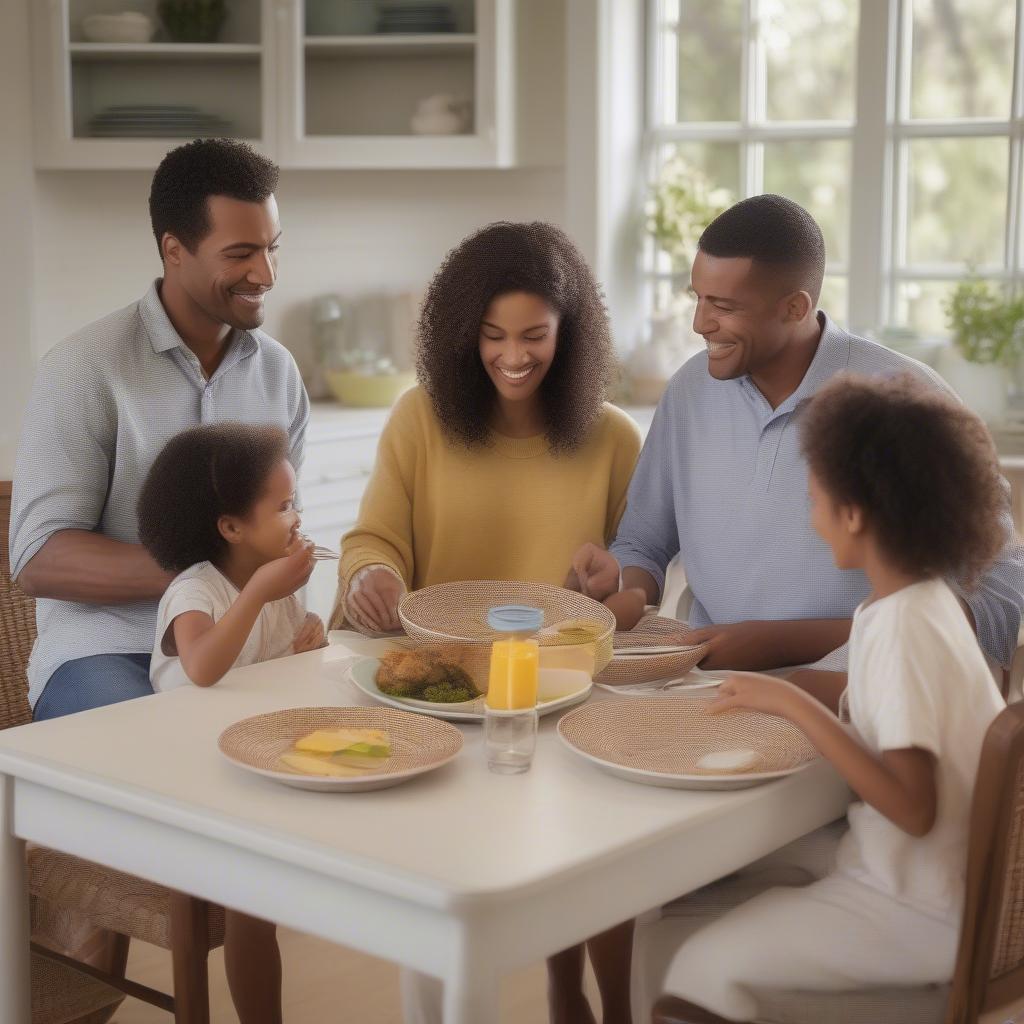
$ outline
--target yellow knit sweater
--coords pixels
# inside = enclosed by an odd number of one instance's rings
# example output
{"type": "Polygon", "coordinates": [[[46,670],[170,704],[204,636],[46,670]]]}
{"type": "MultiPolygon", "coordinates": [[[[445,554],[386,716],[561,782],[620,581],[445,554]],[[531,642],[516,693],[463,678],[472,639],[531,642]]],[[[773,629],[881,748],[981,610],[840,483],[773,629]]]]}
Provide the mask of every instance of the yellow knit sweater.
{"type": "Polygon", "coordinates": [[[640,449],[640,431],[629,415],[607,403],[584,445],[568,455],[553,455],[544,436],[517,440],[493,433],[490,446],[470,449],[445,437],[425,391],[415,387],[398,401],[380,439],[374,471],[363,496],[357,525],[342,538],[338,600],[330,623],[336,628],[343,620],[343,599],[352,575],[369,564],[384,564],[395,570],[411,590],[446,581],[473,579],[517,580],[563,584],[574,552],[585,542],[610,543],[625,507],[627,489],[640,449]]]}

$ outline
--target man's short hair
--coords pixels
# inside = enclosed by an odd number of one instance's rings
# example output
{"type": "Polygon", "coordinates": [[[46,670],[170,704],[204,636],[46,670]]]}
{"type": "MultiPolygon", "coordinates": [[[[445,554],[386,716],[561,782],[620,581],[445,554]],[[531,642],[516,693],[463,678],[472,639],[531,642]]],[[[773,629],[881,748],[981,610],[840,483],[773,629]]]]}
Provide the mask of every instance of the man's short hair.
{"type": "Polygon", "coordinates": [[[825,267],[825,247],[821,229],[808,211],[790,199],[775,194],[765,194],[743,200],[726,210],[710,223],[699,238],[699,250],[710,256],[724,258],[749,258],[779,276],[787,291],[806,290],[816,304],[819,298],[825,267]]]}
{"type": "Polygon", "coordinates": [[[279,177],[278,166],[243,142],[227,139],[212,138],[195,140],[168,152],[154,173],[149,200],[152,228],[162,257],[162,239],[165,233],[173,234],[192,253],[211,229],[207,200],[212,196],[221,195],[247,202],[262,203],[276,191],[279,177]]]}

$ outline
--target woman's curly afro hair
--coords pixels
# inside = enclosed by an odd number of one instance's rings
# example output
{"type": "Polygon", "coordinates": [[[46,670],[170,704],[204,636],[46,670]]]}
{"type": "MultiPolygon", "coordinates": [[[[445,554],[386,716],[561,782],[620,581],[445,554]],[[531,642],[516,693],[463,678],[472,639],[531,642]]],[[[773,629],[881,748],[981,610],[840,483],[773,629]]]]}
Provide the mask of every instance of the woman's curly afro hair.
{"type": "Polygon", "coordinates": [[[209,561],[218,564],[228,546],[217,525],[222,515],[245,517],[264,491],[268,476],[288,455],[288,435],[279,427],[228,422],[192,427],[172,437],[157,456],[148,473],[140,493],[137,508],[138,531],[141,542],[161,567],[176,574],[200,562],[209,561]]]}
{"type": "Polygon", "coordinates": [[[480,324],[489,305],[499,295],[524,291],[541,297],[560,315],[554,360],[539,389],[548,440],[554,452],[570,452],[581,445],[600,414],[616,364],[609,323],[600,288],[584,258],[566,234],[551,224],[496,222],[471,235],[448,254],[427,289],[418,324],[417,369],[419,379],[446,434],[469,447],[487,445],[496,392],[479,356],[480,324]]]}
{"type": "Polygon", "coordinates": [[[835,376],[801,412],[802,444],[811,472],[835,503],[860,507],[882,553],[904,572],[921,577],[953,577],[970,588],[998,554],[1006,538],[1001,518],[1008,510],[1008,499],[992,440],[983,422],[953,397],[907,375],[887,379],[869,378],[846,373],[835,376]]]}

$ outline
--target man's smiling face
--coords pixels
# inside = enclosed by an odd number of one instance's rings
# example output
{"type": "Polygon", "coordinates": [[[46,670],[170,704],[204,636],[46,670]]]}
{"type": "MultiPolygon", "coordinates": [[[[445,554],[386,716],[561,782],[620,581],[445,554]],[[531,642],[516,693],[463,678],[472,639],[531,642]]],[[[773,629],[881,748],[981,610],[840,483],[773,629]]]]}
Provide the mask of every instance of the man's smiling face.
{"type": "Polygon", "coordinates": [[[276,281],[280,227],[276,201],[272,195],[261,203],[249,202],[214,194],[207,201],[210,229],[191,253],[183,244],[177,249],[182,287],[194,304],[211,320],[242,330],[258,327],[265,318],[264,297],[276,281]]]}
{"type": "Polygon", "coordinates": [[[771,273],[759,267],[749,257],[735,258],[714,257],[699,250],[691,269],[691,288],[696,300],[693,329],[704,338],[707,347],[709,373],[717,379],[726,380],[757,373],[780,353],[787,343],[786,307],[779,283],[771,273]]]}

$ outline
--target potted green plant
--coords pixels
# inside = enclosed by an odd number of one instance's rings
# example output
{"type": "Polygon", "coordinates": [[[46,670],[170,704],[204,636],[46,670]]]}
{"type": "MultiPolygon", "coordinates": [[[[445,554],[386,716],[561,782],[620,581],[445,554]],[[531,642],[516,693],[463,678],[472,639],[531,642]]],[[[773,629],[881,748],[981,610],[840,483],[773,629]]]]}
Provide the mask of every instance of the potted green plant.
{"type": "Polygon", "coordinates": [[[728,189],[715,186],[706,175],[680,156],[676,155],[666,161],[652,190],[646,211],[647,229],[662,251],[667,253],[680,277],[687,277],[696,252],[698,240],[706,225],[732,204],[733,198],[728,189]]]}
{"type": "Polygon", "coordinates": [[[965,403],[989,422],[1000,419],[1006,411],[1007,384],[1011,369],[1016,366],[1024,349],[1024,296],[1009,296],[985,281],[970,279],[959,284],[945,304],[944,308],[954,344],[940,359],[940,370],[965,403]]]}

